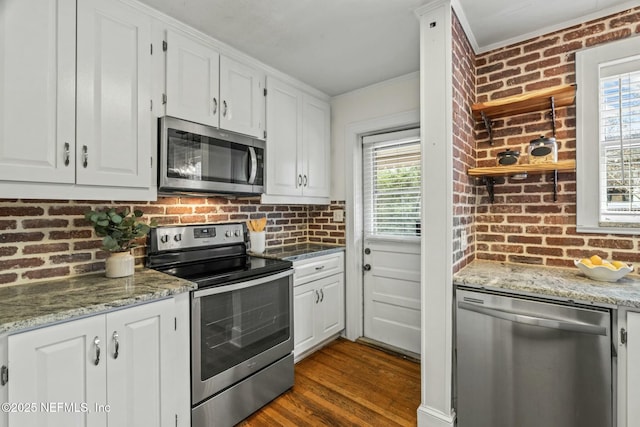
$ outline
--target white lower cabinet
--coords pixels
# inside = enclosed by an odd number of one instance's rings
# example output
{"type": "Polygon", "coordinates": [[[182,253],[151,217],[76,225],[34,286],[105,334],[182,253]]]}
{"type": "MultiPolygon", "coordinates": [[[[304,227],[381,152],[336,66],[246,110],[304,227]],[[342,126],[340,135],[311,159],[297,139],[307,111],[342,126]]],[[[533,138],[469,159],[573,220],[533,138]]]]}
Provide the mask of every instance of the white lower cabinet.
{"type": "Polygon", "coordinates": [[[327,340],[340,333],[344,328],[344,279],[343,254],[339,253],[310,259],[294,263],[294,357],[296,361],[327,340]]]}
{"type": "MultiPolygon", "coordinates": [[[[636,312],[627,312],[626,321],[626,398],[623,403],[626,405],[626,427],[640,427],[640,405],[637,404],[640,402],[640,313],[636,312]]],[[[624,420],[620,420],[619,426],[624,426],[624,420]]]]}
{"type": "Polygon", "coordinates": [[[174,367],[176,334],[174,325],[176,309],[173,298],[8,336],[8,365],[9,369],[8,400],[10,407],[9,426],[24,427],[35,426],[86,426],[175,427],[178,412],[175,386],[176,379],[174,367]]]}

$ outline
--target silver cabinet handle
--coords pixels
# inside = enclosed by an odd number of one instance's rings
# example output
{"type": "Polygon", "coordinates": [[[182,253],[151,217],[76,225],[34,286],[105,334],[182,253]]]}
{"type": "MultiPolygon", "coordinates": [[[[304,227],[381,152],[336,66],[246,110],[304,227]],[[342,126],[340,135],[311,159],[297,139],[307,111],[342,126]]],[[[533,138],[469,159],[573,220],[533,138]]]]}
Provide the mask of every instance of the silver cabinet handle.
{"type": "Polygon", "coordinates": [[[458,302],[458,307],[467,310],[512,322],[555,329],[606,336],[607,334],[607,327],[580,322],[565,321],[563,320],[533,316],[527,313],[521,313],[516,311],[506,310],[489,307],[478,306],[474,304],[466,302],[458,302]]]}
{"type": "Polygon", "coordinates": [[[249,177],[248,184],[252,185],[256,182],[255,181],[257,174],[257,170],[258,166],[257,161],[257,157],[256,152],[254,147],[248,147],[248,151],[250,156],[250,172],[249,177]]]}
{"type": "Polygon", "coordinates": [[[213,115],[217,114],[218,103],[216,98],[214,96],[213,101],[213,115]]]}
{"type": "Polygon", "coordinates": [[[114,343],[114,349],[113,358],[116,359],[118,358],[119,354],[119,339],[118,341],[119,336],[117,332],[118,331],[114,331],[112,337],[112,339],[114,343]]]}
{"type": "Polygon", "coordinates": [[[297,180],[298,186],[298,187],[302,186],[302,176],[300,173],[298,176],[298,182],[297,180]]]}
{"type": "Polygon", "coordinates": [[[306,188],[308,182],[307,175],[305,174],[303,178],[303,183],[306,188]]]}
{"type": "Polygon", "coordinates": [[[320,289],[320,291],[321,297],[320,302],[323,302],[324,298],[324,294],[322,289],[320,289]]]}
{"type": "Polygon", "coordinates": [[[95,356],[94,365],[98,365],[100,361],[100,341],[98,337],[96,336],[94,339],[95,352],[95,356]]]}
{"type": "Polygon", "coordinates": [[[70,144],[67,142],[65,142],[64,145],[64,164],[65,166],[69,166],[70,160],[70,144]]]}
{"type": "Polygon", "coordinates": [[[315,267],[315,270],[323,270],[325,267],[325,265],[323,265],[315,267]]]}
{"type": "Polygon", "coordinates": [[[88,164],[88,149],[87,145],[83,145],[82,151],[83,161],[83,167],[86,168],[87,168],[88,164]]]}
{"type": "Polygon", "coordinates": [[[228,108],[226,100],[223,100],[223,117],[226,117],[228,108]]]}
{"type": "Polygon", "coordinates": [[[320,299],[320,295],[317,290],[314,290],[315,296],[316,296],[315,303],[315,304],[319,304],[318,303],[320,299]]]}

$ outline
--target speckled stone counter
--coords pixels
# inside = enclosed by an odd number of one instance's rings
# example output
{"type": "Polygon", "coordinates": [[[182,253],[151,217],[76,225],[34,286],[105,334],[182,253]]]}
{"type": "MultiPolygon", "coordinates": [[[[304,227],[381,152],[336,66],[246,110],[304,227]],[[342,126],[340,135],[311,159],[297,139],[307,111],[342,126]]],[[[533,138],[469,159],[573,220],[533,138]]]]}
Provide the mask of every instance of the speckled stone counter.
{"type": "Polygon", "coordinates": [[[16,285],[0,288],[0,334],[14,332],[24,329],[28,329],[74,318],[107,311],[190,291],[197,286],[191,282],[148,269],[138,269],[132,277],[110,279],[102,275],[79,276],[55,281],[16,285]]]}
{"type": "Polygon", "coordinates": [[[267,248],[264,253],[259,255],[264,257],[282,259],[294,262],[300,260],[344,251],[346,249],[342,246],[336,246],[314,243],[300,243],[302,244],[288,245],[279,247],[267,248]]]}
{"type": "Polygon", "coordinates": [[[628,275],[616,282],[611,283],[591,280],[575,269],[532,266],[485,261],[474,261],[454,275],[453,281],[456,286],[462,285],[472,287],[520,294],[541,296],[546,298],[577,302],[610,307],[614,306],[640,308],[640,276],[628,275]]]}

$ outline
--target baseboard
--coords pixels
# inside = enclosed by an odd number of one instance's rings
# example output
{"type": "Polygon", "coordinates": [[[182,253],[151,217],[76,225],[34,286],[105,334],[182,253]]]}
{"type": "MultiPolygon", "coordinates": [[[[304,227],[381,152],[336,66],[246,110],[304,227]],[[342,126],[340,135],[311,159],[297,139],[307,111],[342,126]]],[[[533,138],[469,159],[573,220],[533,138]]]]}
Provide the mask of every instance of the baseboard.
{"type": "Polygon", "coordinates": [[[445,415],[440,412],[428,407],[421,405],[417,411],[417,423],[418,427],[455,427],[455,413],[450,416],[445,415]]]}

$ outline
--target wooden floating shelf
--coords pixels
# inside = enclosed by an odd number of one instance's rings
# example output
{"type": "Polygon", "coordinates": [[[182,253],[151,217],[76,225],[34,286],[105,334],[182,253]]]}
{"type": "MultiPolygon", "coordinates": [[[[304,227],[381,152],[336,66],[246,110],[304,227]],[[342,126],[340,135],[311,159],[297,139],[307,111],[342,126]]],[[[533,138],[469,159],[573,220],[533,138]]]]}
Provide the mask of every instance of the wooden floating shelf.
{"type": "Polygon", "coordinates": [[[560,172],[575,171],[576,164],[575,160],[565,160],[552,163],[524,164],[505,166],[470,168],[468,171],[468,175],[474,177],[499,177],[525,173],[532,174],[541,174],[556,171],[560,172]]]}
{"type": "Polygon", "coordinates": [[[549,108],[549,99],[553,96],[556,108],[571,105],[575,102],[576,85],[564,85],[530,92],[525,94],[508,97],[482,103],[473,104],[471,108],[474,120],[483,120],[482,112],[488,118],[494,118],[509,115],[513,115],[542,110],[549,108]]]}

